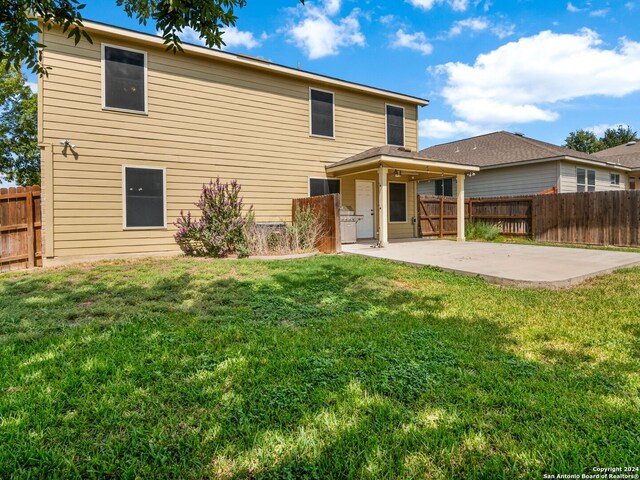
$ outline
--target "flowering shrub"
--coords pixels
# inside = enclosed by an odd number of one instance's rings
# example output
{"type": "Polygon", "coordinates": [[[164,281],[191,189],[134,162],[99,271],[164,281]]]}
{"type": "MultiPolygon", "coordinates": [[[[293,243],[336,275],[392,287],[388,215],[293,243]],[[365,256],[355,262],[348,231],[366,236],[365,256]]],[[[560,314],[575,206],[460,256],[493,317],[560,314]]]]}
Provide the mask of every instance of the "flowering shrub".
{"type": "Polygon", "coordinates": [[[221,183],[219,177],[207,185],[203,185],[199,201],[194,204],[202,211],[199,219],[194,219],[189,211],[186,215],[181,210],[180,215],[174,224],[178,229],[174,237],[185,254],[190,255],[221,257],[233,253],[238,253],[241,257],[247,252],[244,226],[247,222],[247,218],[243,213],[243,201],[240,195],[241,186],[234,180],[228,183],[221,183]]]}

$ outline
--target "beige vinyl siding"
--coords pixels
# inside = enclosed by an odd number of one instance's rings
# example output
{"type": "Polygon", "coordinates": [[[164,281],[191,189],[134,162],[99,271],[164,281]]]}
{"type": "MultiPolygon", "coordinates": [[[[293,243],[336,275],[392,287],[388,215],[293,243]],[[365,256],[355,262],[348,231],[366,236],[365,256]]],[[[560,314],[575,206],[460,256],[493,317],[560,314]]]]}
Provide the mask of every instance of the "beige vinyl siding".
{"type": "MultiPolygon", "coordinates": [[[[558,162],[548,162],[534,163],[520,166],[482,169],[474,176],[465,178],[465,197],[484,197],[507,196],[535,194],[550,188],[556,186],[558,174],[558,162]]],[[[432,195],[435,190],[435,181],[421,182],[419,190],[423,195],[432,195]]],[[[456,196],[456,180],[454,179],[453,192],[456,196]]]]}
{"type": "Polygon", "coordinates": [[[622,190],[626,188],[628,184],[628,177],[627,173],[616,170],[604,168],[571,162],[563,161],[561,164],[561,193],[571,193],[577,191],[577,175],[576,168],[583,168],[589,170],[595,170],[596,174],[596,191],[622,190]],[[610,173],[620,173],[620,186],[615,186],[610,184],[610,173]]]}
{"type": "MultiPolygon", "coordinates": [[[[385,103],[398,101],[294,78],[194,56],[166,53],[161,49],[93,34],[94,45],[82,42],[77,46],[54,30],[44,33],[45,52],[44,62],[53,69],[42,83],[42,143],[53,149],[52,184],[42,186],[50,193],[53,189],[53,204],[48,207],[53,215],[55,257],[176,251],[173,222],[182,209],[193,209],[202,183],[219,176],[224,180],[236,179],[240,182],[246,205],[253,205],[259,221],[278,221],[290,219],[291,199],[308,196],[308,176],[325,177],[324,166],[385,142],[385,103]],[[102,42],[145,51],[148,56],[148,115],[102,110],[101,47],[102,42]],[[166,168],[167,230],[124,231],[122,227],[123,213],[122,165],[166,168]],[[309,137],[309,86],[332,91],[335,95],[335,140],[309,137]],[[63,155],[59,142],[68,138],[76,147],[78,155],[63,155]]],[[[406,147],[417,150],[417,109],[415,105],[399,103],[406,108],[406,147]]]]}

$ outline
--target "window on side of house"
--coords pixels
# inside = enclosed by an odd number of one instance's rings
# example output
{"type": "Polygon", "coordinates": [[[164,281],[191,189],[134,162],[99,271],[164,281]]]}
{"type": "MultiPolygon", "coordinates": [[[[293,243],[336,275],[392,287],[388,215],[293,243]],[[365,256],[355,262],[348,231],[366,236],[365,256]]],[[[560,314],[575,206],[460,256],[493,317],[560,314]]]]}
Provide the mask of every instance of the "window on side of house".
{"type": "Polygon", "coordinates": [[[335,138],[334,115],[334,93],[315,89],[310,89],[310,123],[311,121],[310,131],[311,135],[331,138],[335,138]]]}
{"type": "Polygon", "coordinates": [[[126,228],[166,228],[165,203],[165,169],[152,168],[124,167],[125,215],[124,224],[126,228]]]}
{"type": "Polygon", "coordinates": [[[629,177],[629,189],[631,190],[635,190],[636,188],[636,178],[634,177],[629,177]]]}
{"type": "Polygon", "coordinates": [[[610,184],[613,186],[619,186],[620,184],[620,174],[614,173],[610,173],[610,184]]]}
{"type": "Polygon", "coordinates": [[[404,146],[404,108],[391,105],[386,105],[386,121],[387,145],[404,146]]]}
{"type": "Polygon", "coordinates": [[[309,178],[309,194],[311,197],[330,194],[340,194],[340,179],[309,178]]]}
{"type": "Polygon", "coordinates": [[[114,109],[140,113],[146,113],[146,97],[147,93],[146,78],[146,53],[132,50],[103,45],[103,108],[114,109]]]}
{"type": "Polygon", "coordinates": [[[595,170],[591,170],[582,168],[576,168],[577,182],[577,192],[592,192],[596,190],[596,174],[595,170]]]}
{"type": "Polygon", "coordinates": [[[406,183],[389,182],[389,202],[390,222],[407,222],[407,187],[406,183]]]}
{"type": "Polygon", "coordinates": [[[452,177],[447,179],[441,179],[435,181],[435,195],[453,197],[453,181],[452,177]]]}

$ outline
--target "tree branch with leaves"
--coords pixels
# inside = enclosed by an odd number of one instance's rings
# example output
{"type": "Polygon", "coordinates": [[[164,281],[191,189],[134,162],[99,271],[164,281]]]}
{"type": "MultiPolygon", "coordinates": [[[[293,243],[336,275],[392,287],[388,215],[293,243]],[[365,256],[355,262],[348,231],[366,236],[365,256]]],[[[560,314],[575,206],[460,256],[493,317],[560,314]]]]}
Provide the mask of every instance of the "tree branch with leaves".
{"type": "MultiPolygon", "coordinates": [[[[78,44],[83,39],[92,44],[91,35],[84,29],[82,11],[86,7],[77,0],[3,0],[0,4],[0,61],[16,69],[25,67],[32,72],[46,75],[47,69],[42,60],[42,49],[46,46],[38,43],[37,34],[41,32],[41,25],[35,20],[40,18],[46,29],[58,27],[78,44]]],[[[150,21],[155,23],[156,30],[161,34],[168,51],[178,52],[182,50],[180,35],[187,27],[199,33],[205,45],[211,48],[219,48],[224,45],[223,36],[225,28],[235,26],[237,19],[236,10],[246,6],[247,0],[116,0],[115,4],[126,12],[129,17],[137,19],[140,24],[145,25],[150,21]]],[[[305,0],[299,0],[303,5],[305,0]]]]}
{"type": "Polygon", "coordinates": [[[0,176],[5,180],[16,183],[21,186],[35,185],[40,183],[40,153],[37,141],[37,95],[31,91],[25,76],[21,71],[0,64],[0,176]]]}

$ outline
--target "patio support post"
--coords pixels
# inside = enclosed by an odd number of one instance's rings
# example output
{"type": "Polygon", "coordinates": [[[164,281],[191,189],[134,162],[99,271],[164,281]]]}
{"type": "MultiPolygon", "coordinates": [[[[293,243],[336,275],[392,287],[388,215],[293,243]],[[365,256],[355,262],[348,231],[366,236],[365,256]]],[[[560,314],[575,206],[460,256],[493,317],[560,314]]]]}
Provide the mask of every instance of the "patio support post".
{"type": "Polygon", "coordinates": [[[457,177],[457,240],[461,242],[465,242],[465,201],[464,188],[465,174],[458,174],[457,177]]]}
{"type": "Polygon", "coordinates": [[[383,247],[388,245],[388,191],[387,182],[388,168],[384,167],[378,167],[378,175],[379,195],[378,200],[379,210],[377,218],[378,220],[378,229],[379,235],[378,239],[379,245],[383,247]]]}

